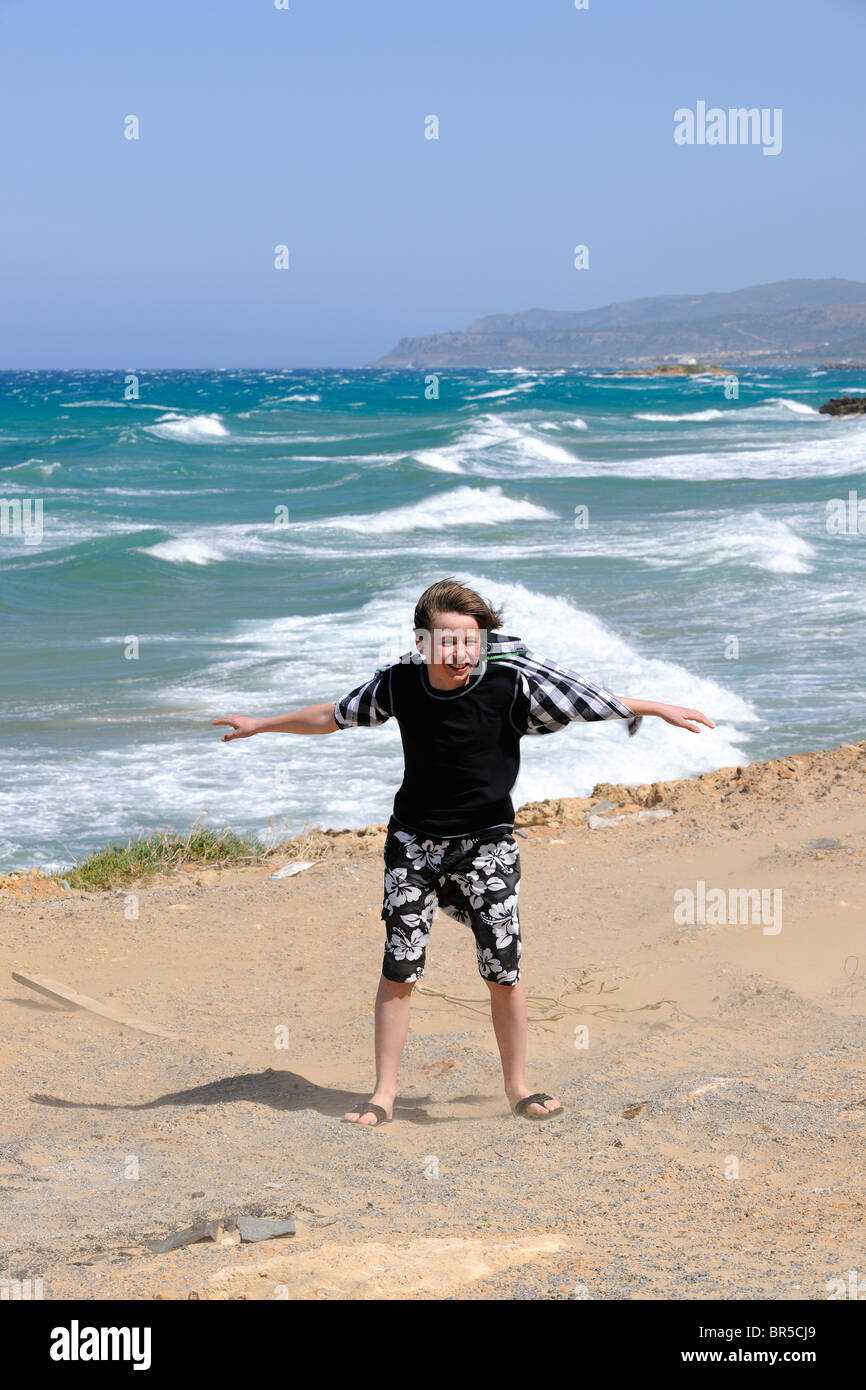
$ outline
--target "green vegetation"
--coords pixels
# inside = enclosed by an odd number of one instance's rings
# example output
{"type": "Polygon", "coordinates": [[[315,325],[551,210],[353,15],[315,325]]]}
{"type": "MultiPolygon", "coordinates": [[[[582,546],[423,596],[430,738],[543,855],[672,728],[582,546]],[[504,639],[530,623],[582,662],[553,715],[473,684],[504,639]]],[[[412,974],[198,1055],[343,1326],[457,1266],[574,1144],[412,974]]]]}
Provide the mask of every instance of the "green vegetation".
{"type": "Polygon", "coordinates": [[[144,880],[159,874],[170,874],[185,863],[220,865],[258,862],[269,852],[255,836],[241,836],[230,830],[217,831],[194,825],[186,836],[174,834],[170,829],[120,845],[116,844],[92,852],[76,864],[72,871],[55,877],[64,878],[71,888],[88,891],[100,891],[127,886],[137,880],[144,880]]]}

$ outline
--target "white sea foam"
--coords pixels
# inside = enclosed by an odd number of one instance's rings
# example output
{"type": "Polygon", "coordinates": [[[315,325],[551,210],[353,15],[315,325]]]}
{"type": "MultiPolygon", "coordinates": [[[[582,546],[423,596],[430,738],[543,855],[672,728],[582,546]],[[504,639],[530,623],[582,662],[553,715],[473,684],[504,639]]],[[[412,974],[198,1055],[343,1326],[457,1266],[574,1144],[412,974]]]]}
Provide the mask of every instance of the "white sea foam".
{"type": "Polygon", "coordinates": [[[786,398],[772,398],[764,402],[750,406],[731,403],[726,409],[708,408],[700,411],[678,413],[646,412],[636,413],[632,418],[649,422],[677,423],[682,422],[706,422],[724,418],[730,423],[758,422],[771,419],[784,421],[796,417],[822,418],[816,409],[802,402],[786,398]]]}
{"type": "Polygon", "coordinates": [[[457,451],[451,451],[447,450],[421,450],[414,453],[414,458],[425,466],[441,471],[461,474],[464,470],[457,456],[457,451]]]}
{"type": "Polygon", "coordinates": [[[821,424],[825,422],[817,409],[800,401],[783,397],[776,397],[752,406],[742,404],[735,408],[735,418],[744,420],[760,422],[768,420],[776,420],[790,423],[792,416],[796,419],[809,419],[821,424]]]}
{"type": "Polygon", "coordinates": [[[433,451],[418,451],[415,456],[420,462],[443,471],[471,473],[494,477],[522,476],[535,476],[545,473],[570,475],[580,471],[579,463],[574,454],[560,444],[538,435],[534,430],[549,426],[550,422],[529,423],[503,415],[483,414],[450,444],[433,451]],[[539,471],[538,462],[547,466],[539,471]]]}
{"type": "Polygon", "coordinates": [[[781,398],[768,402],[767,405],[778,405],[797,414],[808,415],[815,415],[819,413],[812,407],[806,404],[793,399],[784,398],[781,398]]]}
{"type": "MultiPolygon", "coordinates": [[[[327,435],[319,433],[294,433],[289,434],[281,433],[245,433],[238,438],[245,445],[249,444],[310,443],[320,444],[334,442],[346,442],[350,440],[367,440],[380,437],[377,433],[365,434],[349,434],[327,435]]],[[[261,412],[252,412],[252,414],[261,414],[261,412]]]]}
{"type": "Polygon", "coordinates": [[[380,454],[356,454],[316,455],[297,454],[291,456],[291,463],[302,462],[325,462],[342,466],[349,463],[361,463],[370,467],[380,468],[389,466],[405,458],[406,454],[402,452],[380,454]]]}
{"type": "Polygon", "coordinates": [[[519,449],[524,455],[530,458],[536,458],[555,463],[574,465],[576,461],[574,455],[560,445],[538,438],[526,432],[520,440],[519,449]]]}
{"type": "Polygon", "coordinates": [[[29,470],[44,477],[49,477],[63,466],[58,462],[47,463],[37,458],[32,458],[16,464],[10,465],[0,469],[0,473],[13,472],[24,470],[29,470]]]}
{"type": "Polygon", "coordinates": [[[677,414],[669,414],[654,412],[636,413],[633,418],[639,420],[653,422],[707,421],[722,418],[725,413],[718,409],[707,409],[702,411],[677,414]]]}
{"type": "MultiPolygon", "coordinates": [[[[746,513],[720,513],[669,514],[619,524],[615,536],[601,528],[589,528],[579,537],[583,556],[605,557],[644,563],[653,569],[684,568],[695,570],[723,566],[727,569],[740,566],[778,574],[806,574],[811,572],[816,555],[815,546],[796,531],[789,521],[754,510],[746,513]]],[[[812,519],[809,513],[804,520],[811,525],[812,519]]]]}
{"type": "Polygon", "coordinates": [[[714,537],[710,526],[710,544],[708,552],[712,562],[730,564],[737,563],[779,574],[803,574],[811,572],[816,552],[814,546],[795,532],[784,520],[768,518],[756,511],[726,519],[718,528],[714,537]]]}
{"type": "Polygon", "coordinates": [[[653,436],[647,437],[645,451],[637,456],[581,458],[569,455],[569,463],[549,461],[543,465],[519,441],[516,445],[504,440],[484,449],[464,450],[464,471],[479,477],[515,480],[542,476],[658,478],[712,480],[743,478],[785,478],[836,477],[861,472],[866,444],[866,420],[856,417],[835,423],[845,428],[816,428],[811,418],[805,431],[778,439],[769,434],[724,435],[725,447],[683,447],[680,452],[653,453],[653,436]]]}
{"type": "Polygon", "coordinates": [[[371,514],[339,515],[308,523],[299,523],[297,529],[339,529],[365,534],[388,534],[418,530],[440,531],[459,526],[490,526],[524,520],[540,520],[553,518],[556,514],[529,501],[505,496],[499,487],[482,489],[463,486],[417,503],[371,514]]]}
{"type": "Polygon", "coordinates": [[[192,564],[201,566],[227,559],[223,552],[203,541],[189,537],[187,538],[177,538],[159,543],[150,547],[141,548],[142,552],[155,558],[177,564],[192,564]]]}
{"type": "Polygon", "coordinates": [[[858,427],[844,437],[835,432],[818,431],[813,439],[780,443],[770,443],[749,448],[667,454],[633,459],[598,461],[582,470],[586,474],[636,477],[717,480],[743,478],[796,478],[844,476],[861,470],[866,433],[863,423],[858,421],[858,427]]]}
{"type": "Polygon", "coordinates": [[[504,398],[520,394],[533,389],[539,383],[536,381],[529,381],[510,388],[505,388],[479,393],[473,396],[467,396],[467,400],[473,401],[496,398],[504,398]]]}
{"type": "Polygon", "coordinates": [[[176,412],[169,412],[161,420],[150,426],[144,426],[147,431],[161,438],[190,443],[211,442],[229,437],[229,433],[218,414],[201,414],[190,416],[184,416],[176,412]]]}
{"type": "Polygon", "coordinates": [[[66,409],[87,407],[157,410],[165,412],[166,408],[165,404],[160,405],[145,403],[138,400],[107,400],[103,399],[60,403],[61,407],[66,409]]]}
{"type": "Polygon", "coordinates": [[[297,549],[292,539],[294,530],[302,530],[304,526],[278,527],[269,522],[215,524],[205,529],[191,527],[151,546],[141,548],[142,552],[167,562],[203,565],[232,560],[284,559],[287,550],[297,549]]]}

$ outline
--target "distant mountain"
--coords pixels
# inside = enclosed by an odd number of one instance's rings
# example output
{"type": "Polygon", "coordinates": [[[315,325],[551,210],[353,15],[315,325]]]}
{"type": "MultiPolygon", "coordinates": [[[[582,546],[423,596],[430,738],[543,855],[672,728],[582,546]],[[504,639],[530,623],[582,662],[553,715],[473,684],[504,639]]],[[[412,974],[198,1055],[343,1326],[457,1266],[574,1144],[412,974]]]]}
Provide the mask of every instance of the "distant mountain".
{"type": "Polygon", "coordinates": [[[723,293],[662,296],[629,300],[586,311],[531,310],[513,315],[492,315],[473,322],[466,332],[445,332],[417,338],[403,338],[390,353],[368,365],[418,368],[523,366],[540,367],[637,365],[682,356],[693,356],[704,362],[747,364],[751,360],[804,363],[866,357],[866,284],[832,277],[824,280],[789,280],[723,293]]]}

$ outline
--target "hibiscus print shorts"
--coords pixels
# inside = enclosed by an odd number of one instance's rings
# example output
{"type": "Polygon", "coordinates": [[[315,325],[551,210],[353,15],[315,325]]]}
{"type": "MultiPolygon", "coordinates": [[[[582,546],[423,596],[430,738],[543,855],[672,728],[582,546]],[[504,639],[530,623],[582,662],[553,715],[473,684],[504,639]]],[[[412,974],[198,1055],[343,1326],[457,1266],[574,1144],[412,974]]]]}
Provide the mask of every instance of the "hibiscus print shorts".
{"type": "Polygon", "coordinates": [[[420,980],[424,973],[427,941],[437,905],[452,918],[472,928],[475,939],[479,973],[485,978],[503,985],[514,985],[520,978],[519,961],[521,950],[518,915],[520,876],[519,850],[511,832],[495,831],[441,841],[403,826],[391,817],[384,851],[385,880],[382,916],[387,930],[382,974],[391,981],[409,983],[420,980]]]}

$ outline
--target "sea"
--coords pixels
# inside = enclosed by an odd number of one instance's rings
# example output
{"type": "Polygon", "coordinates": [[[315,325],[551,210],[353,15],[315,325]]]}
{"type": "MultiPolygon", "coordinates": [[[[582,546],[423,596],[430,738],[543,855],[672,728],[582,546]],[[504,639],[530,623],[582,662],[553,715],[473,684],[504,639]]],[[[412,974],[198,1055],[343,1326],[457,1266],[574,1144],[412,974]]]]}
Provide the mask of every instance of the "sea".
{"type": "Polygon", "coordinates": [[[165,828],[228,827],[274,843],[309,826],[354,827],[387,819],[403,765],[396,723],[321,737],[265,736],[223,744],[213,719],[237,713],[264,717],[339,698],[411,647],[414,600],[437,578],[456,576],[505,609],[504,631],[620,694],[698,707],[716,723],[697,736],[649,718],[632,740],[620,722],[577,724],[551,737],[524,738],[515,802],[589,793],[597,782],[646,783],[861,739],[863,726],[866,572],[866,417],[832,418],[818,412],[826,398],[866,391],[866,373],[762,367],[724,376],[635,377],[596,370],[274,370],[5,372],[0,385],[0,868],[65,867],[99,847],[165,828]]]}

